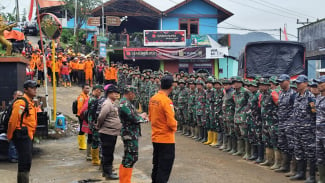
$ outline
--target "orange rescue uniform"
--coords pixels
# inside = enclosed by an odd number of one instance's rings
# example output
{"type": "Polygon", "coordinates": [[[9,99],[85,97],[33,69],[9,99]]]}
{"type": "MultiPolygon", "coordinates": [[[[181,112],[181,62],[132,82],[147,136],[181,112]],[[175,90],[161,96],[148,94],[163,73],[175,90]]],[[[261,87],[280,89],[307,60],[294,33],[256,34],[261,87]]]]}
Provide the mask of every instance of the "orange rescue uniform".
{"type": "MultiPolygon", "coordinates": [[[[9,120],[7,135],[8,140],[10,140],[13,138],[13,134],[16,129],[21,129],[20,125],[21,121],[22,114],[26,106],[25,101],[23,100],[16,100],[13,105],[12,112],[12,113],[9,120]]],[[[23,120],[22,125],[23,126],[27,127],[28,131],[28,135],[32,140],[35,133],[37,125],[37,109],[34,104],[33,100],[29,98],[25,93],[23,97],[27,99],[28,103],[29,111],[29,115],[24,114],[23,116],[23,120]]]]}
{"type": "Polygon", "coordinates": [[[152,125],[152,142],[159,143],[175,143],[175,133],[177,129],[177,122],[174,116],[175,115],[174,108],[173,104],[171,100],[164,92],[160,91],[150,99],[149,104],[149,120],[151,121],[152,125]]]}
{"type": "Polygon", "coordinates": [[[77,99],[78,103],[77,101],[77,107],[78,111],[77,112],[77,116],[80,116],[81,112],[81,109],[84,104],[84,102],[88,100],[89,98],[90,97],[86,94],[82,92],[78,97],[77,99]]]}
{"type": "Polygon", "coordinates": [[[94,65],[93,61],[88,60],[84,63],[85,67],[85,78],[88,83],[88,80],[91,80],[92,82],[93,78],[93,69],[94,65]]]}

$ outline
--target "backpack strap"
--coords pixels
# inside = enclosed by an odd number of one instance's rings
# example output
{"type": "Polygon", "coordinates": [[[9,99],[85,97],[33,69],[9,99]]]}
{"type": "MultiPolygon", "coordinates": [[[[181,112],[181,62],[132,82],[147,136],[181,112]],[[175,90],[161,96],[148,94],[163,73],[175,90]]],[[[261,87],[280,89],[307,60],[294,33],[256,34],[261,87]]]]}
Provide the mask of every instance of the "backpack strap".
{"type": "Polygon", "coordinates": [[[24,97],[20,97],[18,98],[13,102],[16,102],[18,100],[23,100],[25,103],[25,108],[22,114],[21,115],[20,127],[22,128],[23,118],[23,117],[25,113],[28,117],[29,113],[29,104],[26,98],[24,97]]]}

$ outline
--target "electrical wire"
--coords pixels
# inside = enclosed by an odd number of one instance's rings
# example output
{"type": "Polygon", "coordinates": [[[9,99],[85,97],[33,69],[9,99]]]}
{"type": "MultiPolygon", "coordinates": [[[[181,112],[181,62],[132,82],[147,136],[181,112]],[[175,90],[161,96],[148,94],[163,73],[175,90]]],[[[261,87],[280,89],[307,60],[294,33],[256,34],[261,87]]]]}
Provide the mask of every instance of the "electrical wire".
{"type": "Polygon", "coordinates": [[[283,11],[282,12],[290,15],[297,16],[301,18],[310,18],[307,16],[302,16],[296,13],[292,13],[292,12],[281,9],[282,8],[275,7],[272,5],[270,5],[264,2],[262,2],[255,0],[248,0],[255,3],[269,8],[272,9],[279,11],[283,11]]]}

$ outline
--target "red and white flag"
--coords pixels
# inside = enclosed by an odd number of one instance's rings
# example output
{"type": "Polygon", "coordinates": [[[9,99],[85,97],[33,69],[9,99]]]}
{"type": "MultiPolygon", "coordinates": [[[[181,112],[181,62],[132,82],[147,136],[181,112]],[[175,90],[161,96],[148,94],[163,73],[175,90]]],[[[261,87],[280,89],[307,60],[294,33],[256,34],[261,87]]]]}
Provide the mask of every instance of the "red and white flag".
{"type": "Polygon", "coordinates": [[[284,28],[283,33],[285,37],[285,41],[288,41],[288,37],[286,29],[286,25],[284,25],[284,28]]]}
{"type": "Polygon", "coordinates": [[[31,21],[33,13],[34,0],[31,0],[29,13],[28,18],[29,21],[31,21]]]}

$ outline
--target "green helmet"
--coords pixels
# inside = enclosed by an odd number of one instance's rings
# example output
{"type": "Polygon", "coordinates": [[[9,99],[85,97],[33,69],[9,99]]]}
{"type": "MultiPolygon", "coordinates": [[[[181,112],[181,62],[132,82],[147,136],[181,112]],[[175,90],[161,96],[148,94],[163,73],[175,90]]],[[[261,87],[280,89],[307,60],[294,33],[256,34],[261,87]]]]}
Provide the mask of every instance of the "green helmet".
{"type": "Polygon", "coordinates": [[[244,84],[243,78],[239,76],[235,76],[235,78],[234,76],[232,81],[233,83],[236,82],[242,82],[244,84]]]}
{"type": "Polygon", "coordinates": [[[249,85],[252,86],[258,87],[258,82],[255,80],[253,80],[249,82],[249,85]]]}
{"type": "Polygon", "coordinates": [[[124,92],[125,93],[131,92],[136,93],[137,92],[137,88],[131,85],[127,85],[126,87],[125,85],[124,92]]]}
{"type": "Polygon", "coordinates": [[[277,85],[278,84],[277,79],[278,79],[277,76],[273,76],[269,78],[269,82],[271,82],[277,85]]]}
{"type": "Polygon", "coordinates": [[[232,84],[233,81],[231,80],[233,79],[225,78],[223,80],[223,84],[232,84]]]}
{"type": "Polygon", "coordinates": [[[264,85],[270,85],[270,83],[268,79],[264,78],[260,78],[259,83],[259,84],[264,85]]]}
{"type": "Polygon", "coordinates": [[[215,81],[213,77],[211,76],[209,76],[206,81],[206,83],[211,83],[212,85],[215,81]]]}
{"type": "Polygon", "coordinates": [[[182,79],[181,79],[177,82],[180,84],[181,83],[185,84],[185,81],[182,79]]]}
{"type": "Polygon", "coordinates": [[[205,85],[204,81],[200,80],[198,80],[196,81],[196,85],[202,84],[200,85],[205,85]]]}

